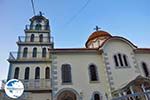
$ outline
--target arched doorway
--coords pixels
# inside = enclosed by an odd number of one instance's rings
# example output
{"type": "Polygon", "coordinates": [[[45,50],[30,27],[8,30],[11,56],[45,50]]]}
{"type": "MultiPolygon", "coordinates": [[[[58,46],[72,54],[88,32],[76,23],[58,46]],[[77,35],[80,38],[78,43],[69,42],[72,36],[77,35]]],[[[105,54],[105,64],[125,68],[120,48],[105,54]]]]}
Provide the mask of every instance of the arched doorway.
{"type": "Polygon", "coordinates": [[[76,94],[74,92],[67,90],[62,92],[58,95],[58,96],[57,100],[77,100],[76,94]]]}

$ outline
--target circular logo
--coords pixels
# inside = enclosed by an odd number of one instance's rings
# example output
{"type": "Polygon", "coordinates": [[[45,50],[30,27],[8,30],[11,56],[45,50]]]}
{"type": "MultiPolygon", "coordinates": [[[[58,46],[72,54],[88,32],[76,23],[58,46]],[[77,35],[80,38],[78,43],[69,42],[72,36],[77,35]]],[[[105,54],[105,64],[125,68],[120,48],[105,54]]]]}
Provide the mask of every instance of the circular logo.
{"type": "Polygon", "coordinates": [[[14,99],[19,97],[23,94],[24,90],[24,86],[23,86],[22,82],[16,79],[13,79],[9,80],[6,84],[4,90],[5,88],[5,92],[10,98],[14,98],[14,99]]]}

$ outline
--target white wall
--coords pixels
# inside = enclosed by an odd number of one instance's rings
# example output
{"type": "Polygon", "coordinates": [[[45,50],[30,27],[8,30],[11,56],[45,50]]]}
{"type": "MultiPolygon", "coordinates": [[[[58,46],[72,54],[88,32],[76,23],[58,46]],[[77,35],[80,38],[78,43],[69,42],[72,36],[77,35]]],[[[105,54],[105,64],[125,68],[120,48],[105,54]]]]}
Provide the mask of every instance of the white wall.
{"type": "Polygon", "coordinates": [[[33,93],[31,94],[32,96],[32,100],[51,100],[51,93],[33,93]]]}
{"type": "Polygon", "coordinates": [[[23,53],[24,48],[28,47],[26,48],[28,48],[28,53],[26,58],[24,58],[24,59],[28,59],[27,58],[30,59],[40,59],[38,58],[42,59],[42,49],[45,48],[46,48],[46,54],[47,52],[46,57],[47,58],[49,59],[49,54],[48,50],[49,46],[20,46],[20,52],[21,50],[19,57],[19,58],[23,58],[23,53]],[[33,49],[33,48],[37,48],[37,57],[32,57],[33,49]]]}
{"type": "Polygon", "coordinates": [[[112,78],[111,83],[112,81],[111,87],[115,89],[114,90],[121,88],[123,86],[133,79],[138,75],[140,74],[138,68],[135,67],[136,63],[134,58],[135,56],[133,52],[133,48],[127,43],[119,39],[113,39],[111,40],[105,44],[104,48],[103,48],[105,55],[109,58],[107,59],[108,61],[108,66],[110,66],[110,75],[112,78]],[[128,60],[129,67],[116,68],[115,63],[113,58],[114,54],[119,54],[117,53],[125,54],[127,56],[128,60]]]}
{"type": "Polygon", "coordinates": [[[35,69],[36,67],[40,67],[40,78],[45,78],[45,71],[46,67],[49,67],[51,71],[50,63],[34,63],[30,64],[24,63],[23,64],[21,63],[19,64],[13,64],[11,72],[11,78],[14,78],[15,68],[18,67],[20,68],[19,75],[19,79],[24,79],[25,69],[27,67],[31,68],[30,69],[30,72],[29,79],[35,79],[35,69]]]}
{"type": "MultiPolygon", "coordinates": [[[[106,82],[106,77],[105,68],[103,64],[102,56],[100,54],[96,53],[66,53],[62,54],[56,54],[57,60],[56,58],[57,64],[54,66],[57,66],[57,74],[58,80],[57,78],[58,83],[59,84],[54,86],[58,88],[57,91],[53,91],[56,93],[60,90],[64,88],[71,88],[75,90],[80,94],[81,93],[83,93],[83,100],[90,100],[94,91],[99,91],[99,94],[100,92],[102,96],[103,94],[103,98],[105,98],[105,92],[109,91],[108,90],[108,84],[106,82]],[[69,64],[71,65],[72,77],[72,84],[70,85],[64,85],[62,84],[61,73],[61,65],[63,64],[69,64]],[[98,72],[99,81],[94,83],[90,82],[89,77],[89,75],[88,68],[90,64],[95,64],[97,66],[98,72]]],[[[104,100],[106,99],[102,99],[104,100]]]]}
{"type": "Polygon", "coordinates": [[[31,35],[34,34],[34,38],[35,36],[34,40],[35,42],[39,42],[39,36],[42,34],[43,34],[43,38],[44,36],[43,41],[44,42],[48,42],[49,38],[49,35],[50,33],[26,33],[26,40],[25,38],[26,42],[30,42],[31,35]]]}
{"type": "Polygon", "coordinates": [[[150,54],[148,53],[137,53],[136,55],[136,59],[138,63],[139,69],[140,67],[140,71],[142,74],[140,75],[145,76],[142,66],[142,62],[145,62],[148,68],[149,74],[150,72],[150,54]]]}

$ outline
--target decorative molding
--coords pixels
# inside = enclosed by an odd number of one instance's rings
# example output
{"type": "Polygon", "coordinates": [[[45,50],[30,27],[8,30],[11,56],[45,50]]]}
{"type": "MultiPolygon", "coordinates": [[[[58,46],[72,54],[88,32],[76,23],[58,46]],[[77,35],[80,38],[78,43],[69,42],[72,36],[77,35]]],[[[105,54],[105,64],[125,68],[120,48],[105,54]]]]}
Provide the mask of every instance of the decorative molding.
{"type": "Polygon", "coordinates": [[[112,82],[113,78],[112,75],[111,77],[110,75],[109,80],[111,80],[112,82]]]}
{"type": "Polygon", "coordinates": [[[99,94],[100,98],[100,100],[103,100],[103,95],[98,91],[94,91],[92,95],[92,98],[90,99],[95,100],[94,97],[95,94],[99,94]]]}
{"type": "Polygon", "coordinates": [[[59,88],[55,87],[54,86],[53,91],[57,91],[58,89],[59,88]]]}
{"type": "Polygon", "coordinates": [[[107,70],[108,75],[111,75],[113,73],[109,70],[107,70]]]}
{"type": "Polygon", "coordinates": [[[107,71],[108,70],[111,70],[111,67],[110,66],[106,66],[107,71]]]}
{"type": "Polygon", "coordinates": [[[64,88],[60,90],[54,95],[54,100],[57,100],[58,96],[62,93],[66,91],[68,91],[72,92],[76,95],[77,99],[78,100],[80,100],[81,96],[75,89],[71,88],[64,88]]]}
{"type": "Polygon", "coordinates": [[[55,70],[51,73],[54,75],[57,75],[58,71],[57,73],[57,70],[55,70]]]}
{"type": "Polygon", "coordinates": [[[53,61],[52,64],[57,64],[57,61],[53,61]]]}
{"type": "Polygon", "coordinates": [[[111,86],[115,84],[114,83],[112,80],[110,83],[111,86]]]}
{"type": "Polygon", "coordinates": [[[105,68],[106,66],[107,79],[109,87],[110,97],[111,95],[112,88],[113,78],[111,70],[111,67],[109,66],[111,66],[109,62],[109,58],[107,53],[104,53],[104,57],[103,55],[104,60],[105,68]]]}

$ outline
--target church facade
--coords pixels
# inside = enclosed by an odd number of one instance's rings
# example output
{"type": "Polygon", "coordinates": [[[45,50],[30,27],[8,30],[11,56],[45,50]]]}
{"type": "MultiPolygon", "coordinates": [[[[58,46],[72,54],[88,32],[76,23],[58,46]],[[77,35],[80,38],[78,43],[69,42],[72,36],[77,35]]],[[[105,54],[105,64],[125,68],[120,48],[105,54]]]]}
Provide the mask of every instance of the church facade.
{"type": "MultiPolygon", "coordinates": [[[[30,19],[30,25],[25,27],[25,36],[21,36],[17,42],[18,48],[18,52],[11,52],[8,60],[10,64],[9,68],[8,79],[18,79],[22,81],[24,85],[25,89],[24,94],[17,100],[120,100],[118,99],[127,100],[150,100],[149,90],[150,92],[150,82],[149,78],[150,74],[150,48],[139,48],[130,41],[123,37],[117,36],[113,36],[109,33],[105,31],[100,30],[96,26],[96,31],[91,34],[87,40],[85,44],[85,48],[54,48],[54,44],[50,32],[49,20],[45,18],[42,14],[34,16],[30,19]]],[[[8,96],[1,96],[4,98],[1,100],[9,100],[8,96]]]]}

